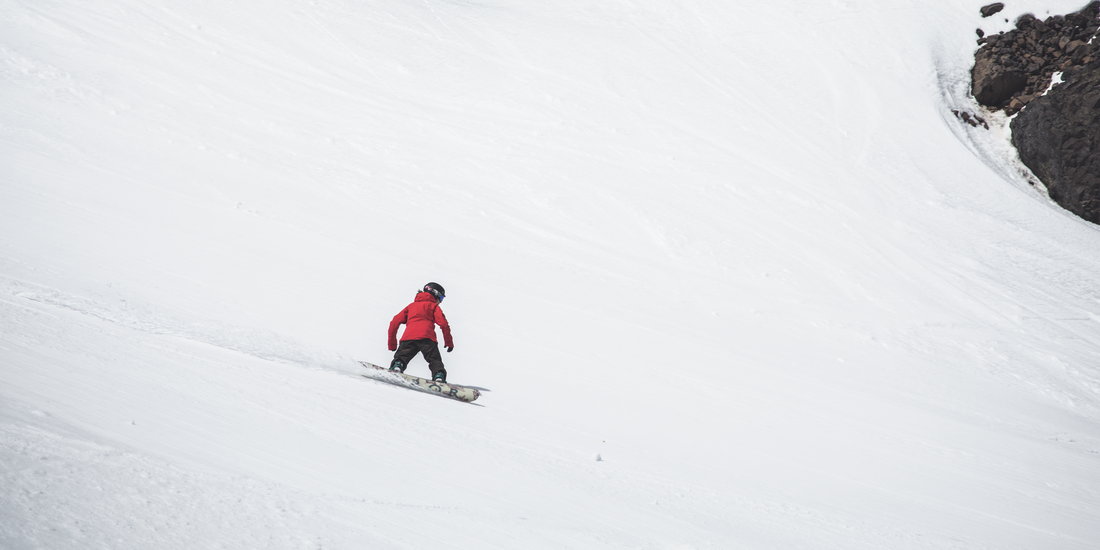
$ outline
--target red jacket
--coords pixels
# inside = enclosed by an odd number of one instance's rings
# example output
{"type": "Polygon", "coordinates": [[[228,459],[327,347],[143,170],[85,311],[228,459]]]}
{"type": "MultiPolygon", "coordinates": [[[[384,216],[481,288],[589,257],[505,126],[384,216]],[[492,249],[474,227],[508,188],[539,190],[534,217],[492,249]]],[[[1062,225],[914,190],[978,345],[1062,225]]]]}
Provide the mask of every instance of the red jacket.
{"type": "Polygon", "coordinates": [[[425,338],[437,341],[435,329],[437,323],[443,330],[445,347],[453,348],[453,342],[448,321],[434,296],[426,292],[419,292],[413,302],[393,318],[390,324],[388,334],[388,348],[391,352],[397,349],[397,331],[400,324],[407,324],[400,341],[416,340],[425,338]]]}

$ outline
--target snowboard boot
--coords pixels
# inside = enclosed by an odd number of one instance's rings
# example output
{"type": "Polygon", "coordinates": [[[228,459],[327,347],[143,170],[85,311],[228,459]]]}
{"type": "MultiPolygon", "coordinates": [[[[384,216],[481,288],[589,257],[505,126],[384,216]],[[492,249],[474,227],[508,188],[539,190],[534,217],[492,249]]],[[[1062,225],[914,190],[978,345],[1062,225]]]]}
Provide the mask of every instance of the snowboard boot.
{"type": "Polygon", "coordinates": [[[441,371],[436,373],[433,377],[433,381],[436,382],[442,383],[446,383],[446,375],[445,371],[441,371]]]}
{"type": "Polygon", "coordinates": [[[394,371],[399,373],[403,373],[405,369],[405,365],[400,361],[394,360],[389,369],[390,371],[394,371]]]}

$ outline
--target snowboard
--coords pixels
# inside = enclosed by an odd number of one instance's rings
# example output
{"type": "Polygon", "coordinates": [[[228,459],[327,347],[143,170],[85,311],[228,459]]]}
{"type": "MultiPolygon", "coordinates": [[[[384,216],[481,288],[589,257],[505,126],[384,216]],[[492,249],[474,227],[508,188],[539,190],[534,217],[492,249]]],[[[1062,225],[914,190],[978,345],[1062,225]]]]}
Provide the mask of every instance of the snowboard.
{"type": "Polygon", "coordinates": [[[368,372],[364,377],[429,393],[437,394],[466,402],[472,402],[480,396],[479,390],[449,383],[443,383],[395,371],[389,371],[387,368],[363,361],[359,363],[366,368],[368,372]]]}

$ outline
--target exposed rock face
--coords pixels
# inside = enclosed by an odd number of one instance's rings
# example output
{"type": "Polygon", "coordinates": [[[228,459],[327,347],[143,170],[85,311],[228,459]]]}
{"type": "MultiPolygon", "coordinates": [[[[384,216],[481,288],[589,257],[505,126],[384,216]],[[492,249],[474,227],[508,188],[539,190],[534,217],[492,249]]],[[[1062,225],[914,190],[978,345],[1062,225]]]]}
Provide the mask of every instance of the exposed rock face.
{"type": "Polygon", "coordinates": [[[976,99],[980,104],[988,106],[1006,106],[1014,94],[1026,88],[1028,77],[1021,69],[997,64],[998,60],[990,55],[976,57],[975,65],[972,71],[972,91],[976,99]]]}
{"type": "Polygon", "coordinates": [[[982,17],[988,17],[1000,11],[1004,8],[1004,3],[994,3],[983,7],[980,10],[982,17]]]}
{"type": "Polygon", "coordinates": [[[1015,30],[982,37],[977,42],[982,45],[975,55],[975,65],[972,71],[972,93],[980,104],[997,109],[1004,109],[1010,116],[1047,90],[1053,72],[1069,71],[1085,66],[1100,58],[1100,39],[1092,44],[1088,43],[1100,27],[1100,1],[1094,1],[1079,12],[1063,16],[1052,16],[1042,21],[1027,13],[1017,20],[1015,30]]]}
{"type": "Polygon", "coordinates": [[[1009,115],[1018,114],[1011,122],[1012,140],[1022,160],[1046,186],[1052,199],[1066,209],[1091,222],[1100,224],[1100,37],[1094,40],[1100,27],[1100,1],[1094,1],[1078,12],[1039,20],[1029,13],[1017,19],[1015,30],[979,38],[972,76],[972,92],[978,102],[995,110],[1002,109],[1009,115]],[[1045,96],[1054,72],[1062,72],[1062,83],[1054,86],[1045,96]]]}
{"type": "Polygon", "coordinates": [[[1051,198],[1064,208],[1091,222],[1100,224],[1100,59],[1086,68],[1069,73],[1068,79],[1055,87],[1046,95],[1033,101],[1011,122],[1012,142],[1019,152],[1021,159],[1048,188],[1051,198]]]}

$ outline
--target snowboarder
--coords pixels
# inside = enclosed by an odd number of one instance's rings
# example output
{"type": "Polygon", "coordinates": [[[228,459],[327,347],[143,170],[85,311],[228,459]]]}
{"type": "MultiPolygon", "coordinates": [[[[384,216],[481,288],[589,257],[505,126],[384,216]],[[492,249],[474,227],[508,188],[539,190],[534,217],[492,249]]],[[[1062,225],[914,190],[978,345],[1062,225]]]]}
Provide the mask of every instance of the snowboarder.
{"type": "Polygon", "coordinates": [[[439,305],[445,297],[445,292],[442,286],[434,282],[429,282],[415,295],[415,300],[394,317],[390,324],[388,334],[388,349],[396,352],[388,370],[404,372],[410,360],[420,352],[428,362],[434,381],[446,382],[446,373],[437,342],[435,327],[438,323],[443,332],[446,351],[451,352],[454,346],[448,322],[439,305]],[[397,338],[398,326],[402,324],[407,324],[398,347],[397,338]]]}

